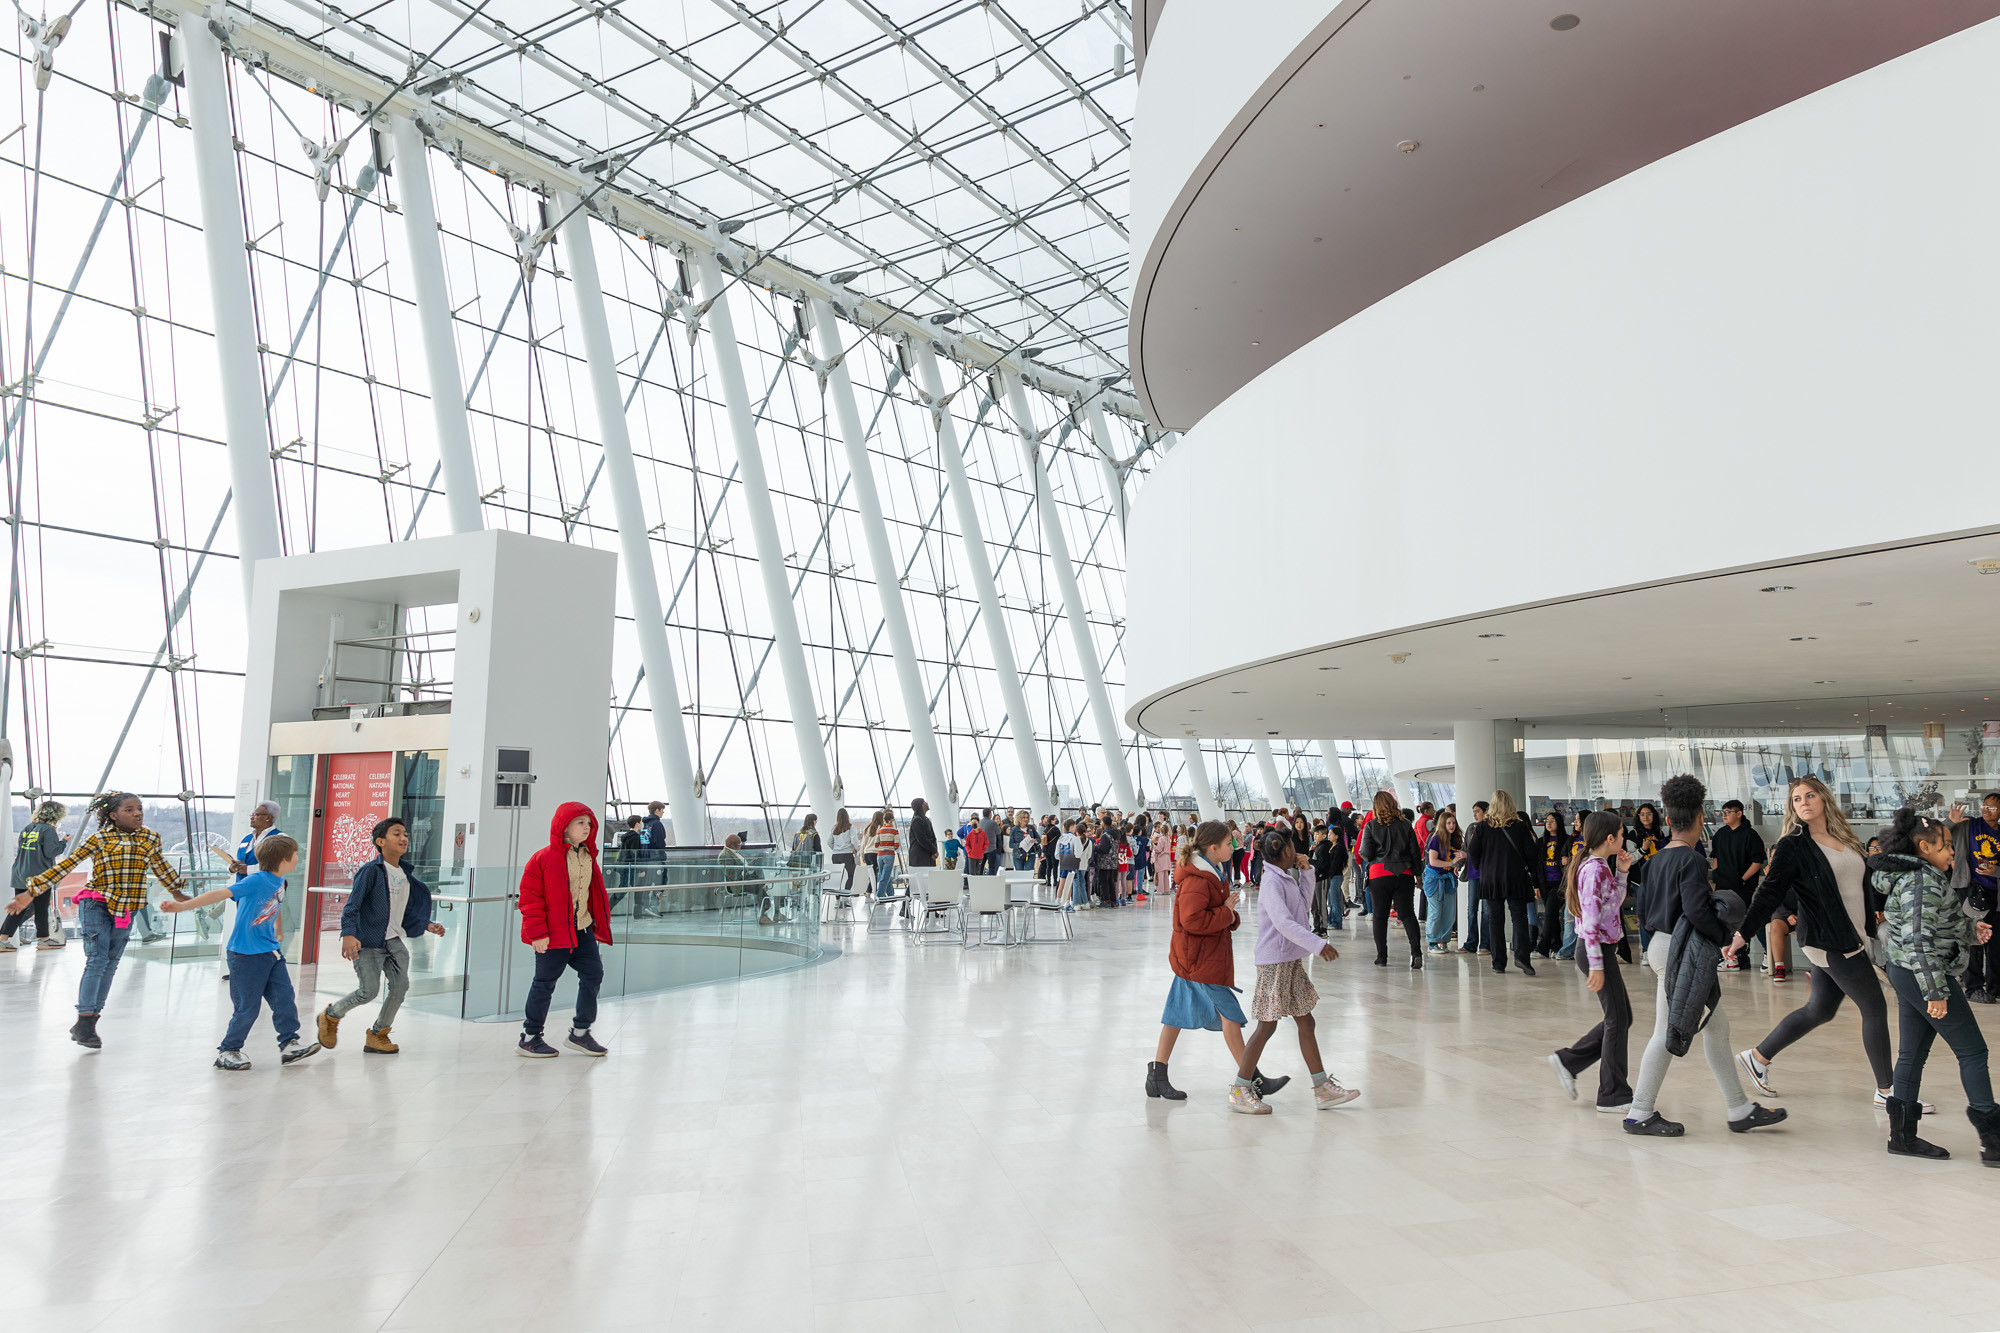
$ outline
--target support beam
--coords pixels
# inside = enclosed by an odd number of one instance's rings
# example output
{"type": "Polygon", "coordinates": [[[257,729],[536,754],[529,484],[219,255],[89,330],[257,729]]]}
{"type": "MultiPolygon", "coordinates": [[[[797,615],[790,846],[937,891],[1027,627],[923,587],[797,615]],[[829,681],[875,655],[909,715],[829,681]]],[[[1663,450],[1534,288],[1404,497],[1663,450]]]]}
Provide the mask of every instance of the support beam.
{"type": "Polygon", "coordinates": [[[1021,778],[1028,789],[1028,803],[1037,815],[1056,812],[1052,793],[1036,747],[1036,737],[992,573],[975,496],[965,470],[955,421],[950,413],[934,349],[928,341],[919,339],[911,344],[921,390],[929,408],[964,547],[967,571],[973,582],[991,650],[996,677],[1021,778]]]}
{"type": "Polygon", "coordinates": [[[451,528],[454,535],[483,529],[479,486],[465,402],[466,397],[451,322],[452,317],[424,139],[409,115],[391,116],[396,161],[401,165],[398,195],[403,214],[430,392],[430,401],[451,528]]]}
{"type": "Polygon", "coordinates": [[[618,529],[622,562],[633,615],[651,712],[677,842],[695,844],[707,839],[706,815],[686,737],[676,676],[668,643],[646,519],[641,496],[587,215],[570,196],[558,196],[557,205],[569,214],[562,231],[589,377],[618,529]]]}
{"type": "Polygon", "coordinates": [[[884,632],[889,642],[923,794],[941,828],[956,828],[957,817],[931,721],[928,700],[903,599],[900,578],[888,534],[867,443],[836,318],[828,302],[816,298],[811,302],[819,359],[849,466],[849,482],[860,518],[884,632]]]}
{"type": "Polygon", "coordinates": [[[1024,467],[1034,489],[1034,500],[1048,554],[1048,562],[1064,604],[1065,614],[1115,800],[1122,811],[1133,812],[1137,809],[1136,791],[1123,751],[1116,719],[1103,678],[1099,654],[1070,556],[1062,521],[1041,456],[1040,446],[1023,383],[1017,375],[1001,372],[1012,416],[1021,442],[1024,467]]]}
{"type": "Polygon", "coordinates": [[[1124,536],[1127,520],[1127,499],[1124,474],[1114,461],[1116,454],[1110,443],[1110,435],[1101,403],[1101,394],[1092,394],[1086,403],[1087,427],[1098,454],[1120,536],[1124,536]]]}
{"type": "Polygon", "coordinates": [[[1215,796],[1206,768],[1205,759],[1198,740],[1191,737],[1182,737],[1180,743],[1187,770],[1198,805],[1198,812],[1202,821],[1223,819],[1223,811],[1215,796]]]}
{"type": "Polygon", "coordinates": [[[1317,742],[1320,748],[1329,784],[1332,792],[1331,801],[1335,808],[1354,799],[1339,757],[1339,749],[1336,741],[1322,739],[1317,742]]]}
{"type": "Polygon", "coordinates": [[[180,24],[213,322],[245,606],[249,605],[256,561],[283,554],[271,469],[269,435],[262,385],[223,52],[215,33],[205,21],[180,24]]]}
{"type": "MultiPolygon", "coordinates": [[[[1455,791],[1461,828],[1469,832],[1475,819],[1474,802],[1489,801],[1496,786],[1495,759],[1495,723],[1490,719],[1453,722],[1455,791]]],[[[1477,898],[1476,884],[1469,884],[1458,894],[1459,936],[1461,946],[1475,947],[1477,898]]]]}
{"type": "Polygon", "coordinates": [[[728,296],[729,286],[712,251],[692,251],[708,322],[710,362],[721,384],[739,468],[745,507],[751,526],[778,659],[809,803],[825,828],[830,828],[838,805],[819,725],[819,715],[806,659],[760,445],[728,296]]]}
{"type": "Polygon", "coordinates": [[[1252,741],[1252,748],[1262,781],[1266,790],[1266,809],[1274,809],[1286,805],[1283,786],[1267,739],[1259,738],[1252,741]]]}

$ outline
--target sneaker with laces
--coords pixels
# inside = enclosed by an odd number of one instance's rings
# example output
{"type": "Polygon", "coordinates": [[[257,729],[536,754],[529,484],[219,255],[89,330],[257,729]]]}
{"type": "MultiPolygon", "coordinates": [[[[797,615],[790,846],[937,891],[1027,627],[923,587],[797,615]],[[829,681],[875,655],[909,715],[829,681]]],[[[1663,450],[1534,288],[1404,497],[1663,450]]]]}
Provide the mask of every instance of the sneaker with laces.
{"type": "Polygon", "coordinates": [[[1573,1101],[1578,1099],[1578,1091],[1575,1077],[1564,1066],[1559,1055],[1552,1053],[1548,1058],[1548,1062],[1555,1072],[1566,1095],[1573,1101]]]}
{"type": "Polygon", "coordinates": [[[609,1050],[596,1041],[589,1031],[586,1029],[581,1031],[571,1030],[564,1044],[576,1052],[592,1056],[606,1056],[609,1050]]]}
{"type": "Polygon", "coordinates": [[[1315,1086],[1313,1091],[1317,1109],[1331,1109],[1345,1104],[1357,1098],[1360,1094],[1359,1090],[1344,1087],[1334,1080],[1330,1079],[1315,1086]]]}
{"type": "Polygon", "coordinates": [[[44,950],[48,951],[59,950],[66,946],[66,940],[54,937],[45,939],[39,940],[35,946],[37,950],[44,950]]]}
{"type": "Polygon", "coordinates": [[[17,952],[19,947],[12,938],[0,939],[0,953],[17,952]]]}
{"type": "Polygon", "coordinates": [[[1271,1107],[1261,1099],[1254,1088],[1240,1085],[1232,1085],[1229,1091],[1229,1104],[1231,1111],[1242,1114],[1259,1115],[1271,1114],[1271,1107]]]}
{"type": "Polygon", "coordinates": [[[252,1067],[251,1062],[238,1050],[221,1050],[212,1064],[215,1069],[230,1071],[249,1071],[252,1067]]]}
{"type": "Polygon", "coordinates": [[[283,1043],[280,1048],[281,1065],[288,1067],[305,1061],[320,1053],[324,1048],[317,1042],[305,1045],[296,1037],[290,1041],[283,1043]]]}
{"type": "Polygon", "coordinates": [[[520,1039],[517,1046],[517,1054],[527,1058],[555,1058],[560,1053],[545,1042],[541,1034],[524,1034],[520,1039]]]}
{"type": "Polygon", "coordinates": [[[1777,1096],[1775,1089],[1768,1080],[1769,1066],[1758,1058],[1753,1047],[1737,1053],[1735,1059],[1740,1070],[1759,1091],[1766,1095],[1777,1096]]]}
{"type": "MultiPolygon", "coordinates": [[[[1876,1109],[1887,1109],[1887,1097],[1879,1088],[1873,1095],[1872,1104],[1876,1109]]],[[[1936,1105],[1926,1102],[1922,1102],[1922,1115],[1928,1117],[1937,1115],[1936,1105]]]]}

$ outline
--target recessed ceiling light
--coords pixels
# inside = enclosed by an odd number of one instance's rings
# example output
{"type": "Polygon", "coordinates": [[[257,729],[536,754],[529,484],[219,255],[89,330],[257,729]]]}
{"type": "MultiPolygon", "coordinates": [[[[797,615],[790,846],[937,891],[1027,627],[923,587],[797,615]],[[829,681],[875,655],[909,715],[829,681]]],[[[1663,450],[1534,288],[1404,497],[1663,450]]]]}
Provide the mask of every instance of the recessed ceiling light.
{"type": "Polygon", "coordinates": [[[1862,601],[1856,603],[1856,607],[1868,607],[1874,604],[1872,601],[1862,601]]]}
{"type": "Polygon", "coordinates": [[[1574,14],[1562,14],[1551,19],[1549,26],[1555,31],[1567,31],[1572,30],[1580,25],[1580,18],[1574,14]]]}
{"type": "Polygon", "coordinates": [[[1487,659],[1490,662],[1497,662],[1502,660],[1496,657],[1487,659]]]}
{"type": "Polygon", "coordinates": [[[1233,690],[1229,693],[1233,695],[1244,695],[1249,692],[1246,690],[1233,690]]]}
{"type": "Polygon", "coordinates": [[[1624,676],[1620,678],[1623,681],[1628,681],[1634,678],[1630,676],[1624,676]]]}
{"type": "Polygon", "coordinates": [[[1407,139],[1397,143],[1396,147],[1400,151],[1407,154],[1416,152],[1420,145],[1418,141],[1411,139],[1407,139]]]}
{"type": "Polygon", "coordinates": [[[1760,591],[1766,593],[1775,593],[1786,592],[1794,590],[1793,585],[1772,585],[1761,588],[1760,591]]]}
{"type": "Polygon", "coordinates": [[[1318,669],[1322,671],[1328,671],[1341,669],[1337,666],[1320,666],[1318,669]]]}
{"type": "Polygon", "coordinates": [[[1498,632],[1479,633],[1478,637],[1485,639],[1494,639],[1506,637],[1504,633],[1498,632]]]}
{"type": "Polygon", "coordinates": [[[1816,641],[1817,636],[1793,636],[1790,641],[1795,642],[1816,641]]]}
{"type": "Polygon", "coordinates": [[[1920,640],[1913,638],[1911,639],[1907,639],[1903,642],[1908,643],[1916,643],[1920,640]]]}
{"type": "Polygon", "coordinates": [[[1250,342],[1250,346],[1257,347],[1261,346],[1261,342],[1257,340],[1253,340],[1250,342]]]}

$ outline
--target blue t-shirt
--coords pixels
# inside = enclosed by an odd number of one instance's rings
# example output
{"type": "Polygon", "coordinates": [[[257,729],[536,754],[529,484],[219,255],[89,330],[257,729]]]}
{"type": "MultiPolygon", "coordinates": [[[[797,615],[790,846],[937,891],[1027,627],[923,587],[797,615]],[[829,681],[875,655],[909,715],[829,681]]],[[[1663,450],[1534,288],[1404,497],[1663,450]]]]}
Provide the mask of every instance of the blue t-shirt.
{"type": "Polygon", "coordinates": [[[260,869],[235,882],[231,887],[231,894],[238,907],[226,947],[229,952],[241,954],[275,953],[281,950],[278,931],[280,907],[284,899],[285,883],[281,876],[260,869]]]}
{"type": "Polygon", "coordinates": [[[1986,823],[1983,817],[1974,817],[1970,822],[1970,845],[1973,877],[1981,886],[1992,889],[2000,877],[1995,871],[2000,868],[2000,829],[1986,823]]]}

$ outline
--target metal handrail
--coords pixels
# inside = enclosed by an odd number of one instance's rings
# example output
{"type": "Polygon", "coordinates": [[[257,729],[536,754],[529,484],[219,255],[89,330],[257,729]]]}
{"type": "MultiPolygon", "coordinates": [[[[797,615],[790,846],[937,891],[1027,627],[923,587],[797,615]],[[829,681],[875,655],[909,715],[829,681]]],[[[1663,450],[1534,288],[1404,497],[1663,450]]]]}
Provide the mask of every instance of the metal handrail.
{"type": "MultiPolygon", "coordinates": [[[[834,873],[834,869],[823,869],[790,876],[767,875],[753,871],[741,879],[646,885],[606,886],[608,895],[644,892],[655,893],[684,889],[767,887],[771,885],[812,880],[828,880],[834,873]]],[[[511,890],[503,895],[480,897],[461,897],[433,894],[432,901],[458,903],[509,902],[518,900],[518,890],[511,890]]],[[[307,893],[350,893],[352,888],[337,886],[306,886],[307,893]]]]}

